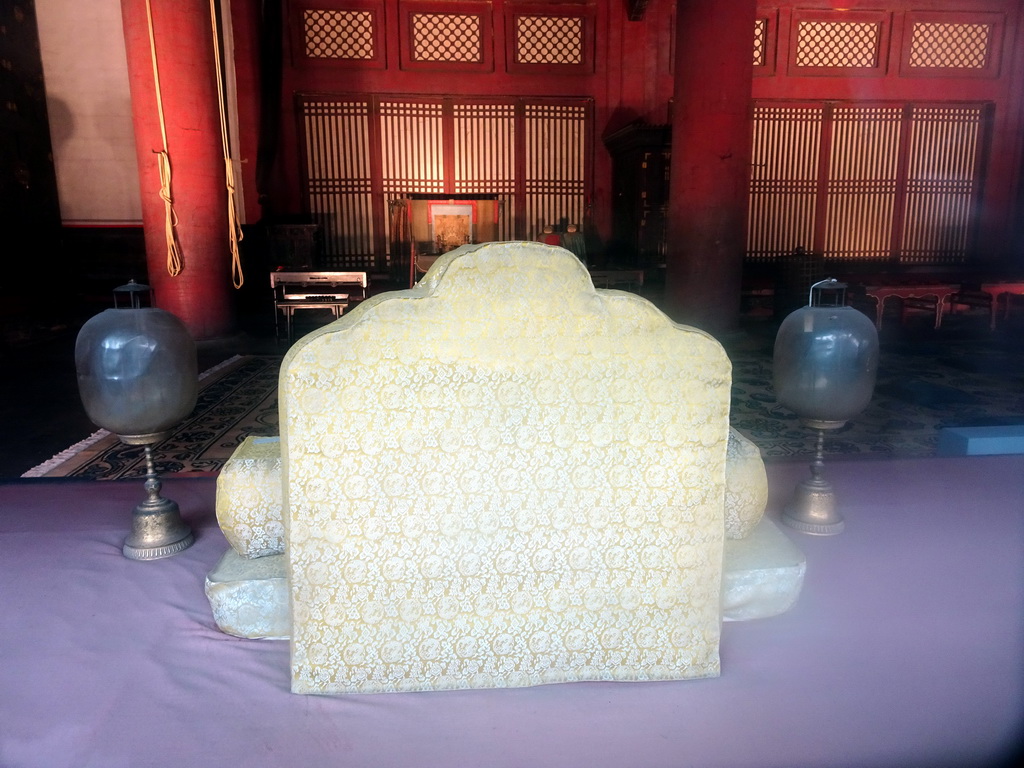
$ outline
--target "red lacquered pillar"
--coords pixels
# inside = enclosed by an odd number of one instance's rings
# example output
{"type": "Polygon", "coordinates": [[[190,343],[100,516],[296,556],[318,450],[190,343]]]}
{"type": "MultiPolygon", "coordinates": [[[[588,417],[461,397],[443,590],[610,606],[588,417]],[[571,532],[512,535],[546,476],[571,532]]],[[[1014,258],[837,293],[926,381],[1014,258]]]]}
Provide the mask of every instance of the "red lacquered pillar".
{"type": "Polygon", "coordinates": [[[171,194],[176,217],[182,267],[177,277],[168,274],[164,200],[160,197],[161,183],[157,153],[164,148],[150,43],[150,29],[146,0],[121,0],[134,128],[139,169],[149,279],[158,306],[180,317],[196,340],[224,337],[232,331],[233,322],[224,169],[209,0],[151,0],[157,67],[171,170],[171,194]]]}
{"type": "Polygon", "coordinates": [[[677,4],[670,194],[668,209],[669,246],[666,261],[666,311],[676,320],[713,332],[731,329],[738,323],[746,232],[751,149],[751,95],[756,0],[688,0],[677,4]]]}

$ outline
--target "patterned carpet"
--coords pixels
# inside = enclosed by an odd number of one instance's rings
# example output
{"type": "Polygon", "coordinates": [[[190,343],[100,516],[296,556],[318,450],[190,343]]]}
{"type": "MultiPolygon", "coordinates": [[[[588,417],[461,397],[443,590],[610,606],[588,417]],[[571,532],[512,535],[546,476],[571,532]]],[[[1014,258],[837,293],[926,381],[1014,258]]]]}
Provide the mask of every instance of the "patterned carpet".
{"type": "MultiPolygon", "coordinates": [[[[204,373],[195,409],[171,437],[152,448],[158,473],[216,473],[246,436],[253,435],[275,435],[279,433],[276,390],[281,356],[238,356],[204,373]]],[[[125,445],[114,435],[102,429],[86,440],[63,451],[49,461],[25,473],[22,477],[69,477],[103,480],[146,476],[144,455],[142,447],[125,445]]]]}
{"type": "MultiPolygon", "coordinates": [[[[861,415],[826,437],[825,452],[851,458],[933,457],[942,427],[1024,424],[1024,346],[1010,337],[929,336],[906,339],[883,339],[876,386],[871,403],[861,415]]],[[[775,402],[772,386],[772,337],[747,335],[729,350],[734,364],[732,425],[759,445],[765,460],[805,459],[813,454],[816,433],[801,426],[795,415],[775,402]]]]}
{"type": "MultiPolygon", "coordinates": [[[[827,454],[869,458],[924,457],[934,455],[941,427],[1024,423],[1024,347],[1012,336],[926,337],[904,340],[883,340],[877,386],[871,403],[862,415],[827,437],[825,446],[827,454]]],[[[235,357],[205,374],[195,411],[172,437],[153,448],[159,473],[216,473],[243,439],[250,435],[275,435],[279,433],[276,390],[281,355],[235,357]]],[[[772,389],[772,362],[773,328],[766,327],[725,342],[734,366],[731,423],[759,446],[766,461],[806,460],[814,453],[815,433],[802,427],[794,415],[776,403],[772,389]]],[[[23,475],[27,477],[68,477],[106,479],[143,477],[145,472],[142,448],[122,445],[114,435],[101,431],[23,475]]]]}

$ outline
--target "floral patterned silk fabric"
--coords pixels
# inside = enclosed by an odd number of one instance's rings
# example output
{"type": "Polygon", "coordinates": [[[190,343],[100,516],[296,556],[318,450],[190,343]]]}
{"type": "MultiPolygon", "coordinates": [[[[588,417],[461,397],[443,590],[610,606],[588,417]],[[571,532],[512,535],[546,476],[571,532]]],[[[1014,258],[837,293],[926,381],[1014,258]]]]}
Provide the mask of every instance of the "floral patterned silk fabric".
{"type": "MultiPolygon", "coordinates": [[[[245,437],[217,478],[216,512],[220,527],[232,548],[244,558],[256,558],[284,554],[284,538],[281,466],[279,437],[245,437]]],[[[730,429],[727,447],[725,511],[726,538],[732,540],[746,538],[761,520],[767,503],[767,476],[758,447],[734,429],[730,429]]]]}
{"type": "Polygon", "coordinates": [[[725,527],[727,539],[735,540],[748,537],[762,519],[768,500],[767,476],[760,451],[756,445],[734,429],[730,429],[727,448],[725,511],[725,527]]]}
{"type": "Polygon", "coordinates": [[[232,548],[244,558],[257,558],[284,553],[284,531],[280,445],[279,438],[248,436],[239,446],[225,464],[217,479],[216,510],[219,526],[232,548]]]}
{"type": "MultiPolygon", "coordinates": [[[[206,591],[216,623],[226,633],[247,638],[290,637],[291,630],[284,544],[279,440],[275,437],[247,437],[225,465],[217,480],[217,515],[221,530],[233,547],[207,578],[206,591]]],[[[757,447],[733,429],[729,431],[726,467],[725,524],[726,539],[723,552],[722,615],[723,621],[746,620],[776,615],[790,609],[802,587],[805,567],[802,555],[763,514],[767,501],[767,475],[757,447]]]]}
{"type": "Polygon", "coordinates": [[[584,266],[567,250],[531,243],[501,243],[459,248],[439,259],[416,288],[371,298],[348,315],[297,342],[283,361],[280,388],[287,553],[292,607],[292,690],[303,694],[520,686],[579,680],[653,680],[717,676],[726,452],[731,366],[720,344],[702,332],[675,325],[649,303],[633,294],[594,290],[584,266]]]}

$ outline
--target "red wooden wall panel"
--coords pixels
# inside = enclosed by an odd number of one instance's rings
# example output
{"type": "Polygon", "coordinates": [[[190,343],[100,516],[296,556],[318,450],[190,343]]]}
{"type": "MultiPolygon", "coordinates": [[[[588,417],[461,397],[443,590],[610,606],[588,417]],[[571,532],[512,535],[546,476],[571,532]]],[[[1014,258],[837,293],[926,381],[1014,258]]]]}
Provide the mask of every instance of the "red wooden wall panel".
{"type": "MultiPolygon", "coordinates": [[[[832,185],[835,196],[819,195],[814,244],[837,256],[858,251],[884,259],[865,235],[857,249],[842,240],[839,221],[850,231],[854,221],[873,222],[872,232],[890,227],[889,257],[912,263],[976,262],[1023,257],[1013,252],[1014,219],[1019,216],[1024,104],[1024,42],[1020,37],[1020,0],[965,0],[955,6],[935,0],[891,0],[881,4],[864,0],[848,0],[840,11],[833,3],[809,1],[800,3],[778,2],[760,4],[758,14],[769,37],[759,45],[766,52],[755,72],[752,95],[759,108],[797,102],[827,110],[858,109],[875,103],[905,112],[894,153],[896,186],[889,201],[877,196],[876,206],[892,205],[887,225],[872,220],[883,214],[880,208],[842,209],[843,205],[865,204],[867,192],[852,197],[838,191],[844,185],[824,171],[819,182],[832,185]],[[932,157],[934,178],[916,178],[911,164],[932,157]],[[963,181],[953,163],[963,157],[973,177],[963,181]],[[970,137],[964,139],[963,109],[971,115],[970,137]],[[871,36],[877,48],[869,55],[862,45],[871,36]],[[819,207],[830,200],[835,209],[831,215],[819,207]],[[928,147],[919,142],[922,136],[931,137],[928,147]],[[831,236],[823,228],[832,220],[831,236]]],[[[751,233],[751,254],[761,254],[778,223],[751,233]]],[[[842,151],[872,152],[883,139],[881,133],[870,142],[852,143],[842,151]]],[[[755,167],[751,201],[769,206],[755,167]]],[[[866,190],[867,178],[857,182],[866,190]]]]}
{"type": "MultiPolygon", "coordinates": [[[[713,46],[714,40],[674,40],[674,2],[646,3],[639,21],[628,20],[629,3],[569,0],[232,0],[242,153],[248,220],[302,209],[302,162],[294,93],[403,95],[485,99],[491,95],[551,99],[592,99],[594,132],[589,204],[595,228],[607,238],[611,219],[611,163],[600,137],[636,119],[659,125],[670,119],[673,88],[672,53],[674,45],[713,46]],[[254,195],[259,105],[259,9],[271,7],[280,2],[284,52],[281,79],[280,151],[275,168],[263,181],[264,205],[261,210],[254,195]],[[509,66],[516,14],[560,13],[585,20],[584,61],[568,65],[509,66]],[[306,43],[300,19],[304,9],[371,13],[375,19],[373,57],[347,60],[295,56],[306,43]],[[410,13],[480,17],[479,57],[464,53],[459,61],[442,61],[430,43],[413,53],[410,21],[410,13]]],[[[818,105],[869,102],[937,105],[970,102],[987,105],[984,152],[1000,161],[988,165],[976,198],[977,239],[972,252],[984,259],[1007,254],[1018,212],[1024,129],[1024,40],[1021,36],[1022,0],[960,0],[953,11],[941,0],[844,0],[848,20],[877,24],[877,59],[857,73],[795,58],[802,22],[843,20],[834,3],[821,0],[778,0],[758,6],[763,21],[760,59],[755,63],[755,29],[751,33],[753,74],[752,103],[797,102],[818,105]],[[921,50],[928,39],[950,35],[944,24],[954,24],[953,36],[963,50],[921,50]],[[986,53],[980,60],[970,46],[979,34],[985,38],[986,53]]],[[[445,23],[427,27],[440,35],[459,26],[445,23]]]]}

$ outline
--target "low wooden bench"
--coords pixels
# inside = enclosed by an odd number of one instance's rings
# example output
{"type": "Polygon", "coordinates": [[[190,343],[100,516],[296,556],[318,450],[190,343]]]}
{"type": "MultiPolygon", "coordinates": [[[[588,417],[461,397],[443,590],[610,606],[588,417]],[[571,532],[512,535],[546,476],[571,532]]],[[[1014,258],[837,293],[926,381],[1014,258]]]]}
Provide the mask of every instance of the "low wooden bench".
{"type": "Polygon", "coordinates": [[[933,314],[935,330],[941,327],[944,309],[949,297],[956,293],[961,286],[957,283],[935,282],[907,282],[896,284],[852,284],[848,293],[850,302],[856,306],[858,302],[865,304],[874,301],[875,319],[876,327],[880,330],[882,326],[886,302],[896,297],[901,303],[901,319],[905,319],[905,314],[908,309],[923,309],[933,314]]]}

